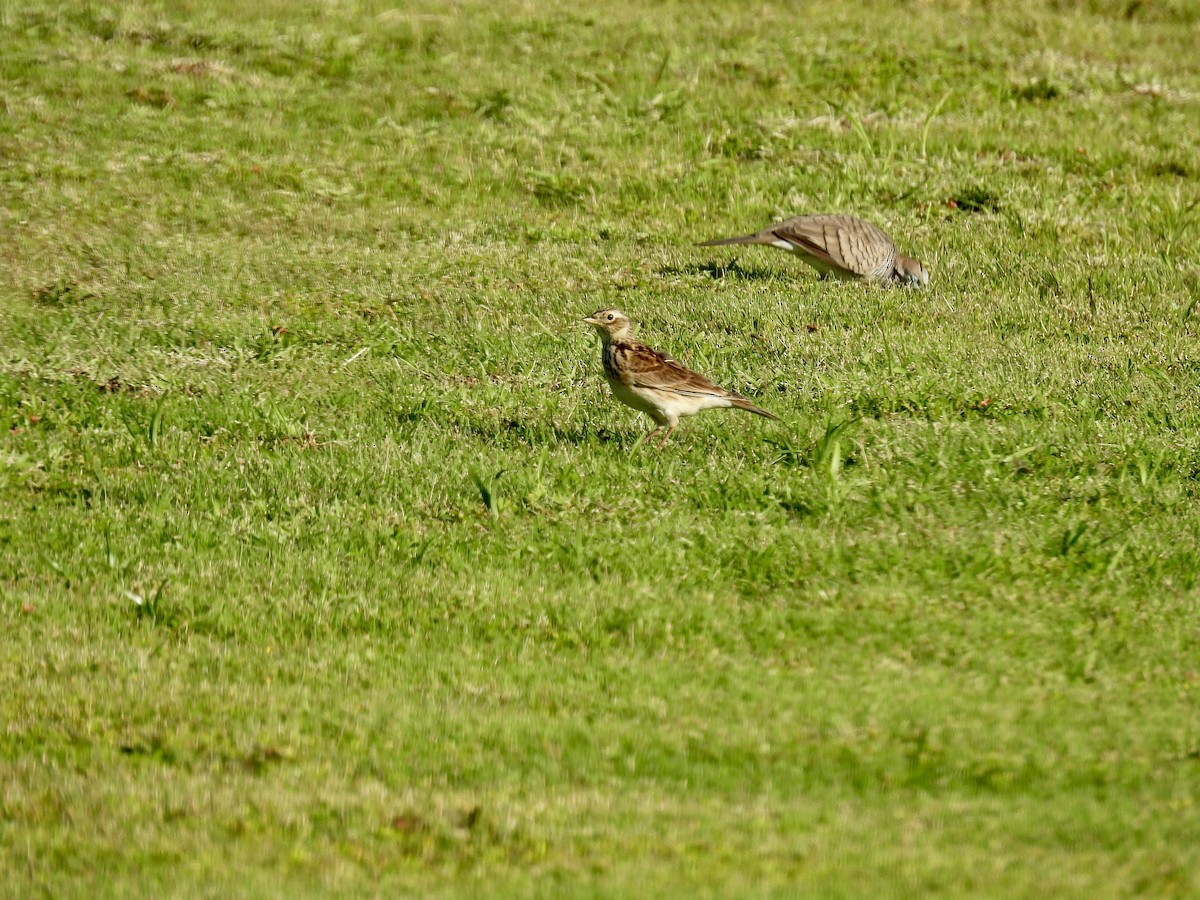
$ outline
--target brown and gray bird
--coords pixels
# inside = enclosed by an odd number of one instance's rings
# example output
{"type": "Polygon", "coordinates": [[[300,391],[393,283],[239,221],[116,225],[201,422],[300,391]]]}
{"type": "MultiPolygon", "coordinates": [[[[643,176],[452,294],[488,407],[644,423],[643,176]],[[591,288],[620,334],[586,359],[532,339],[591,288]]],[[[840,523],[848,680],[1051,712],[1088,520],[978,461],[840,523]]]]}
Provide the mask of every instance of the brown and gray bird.
{"type": "Polygon", "coordinates": [[[630,319],[617,308],[598,310],[582,320],[594,327],[602,340],[602,360],[605,377],[615,398],[634,409],[646,413],[657,426],[639,441],[639,446],[665,427],[667,431],[657,446],[661,449],[676,428],[680,417],[711,408],[734,407],[772,420],[778,417],[756,406],[746,398],[722,388],[668,356],[651,348],[634,337],[630,319]]]}
{"type": "Polygon", "coordinates": [[[737,244],[760,244],[773,246],[794,253],[826,277],[884,284],[900,283],[924,287],[928,282],[928,273],[920,261],[901,255],[891,237],[877,226],[852,216],[840,215],[806,215],[793,217],[752,234],[703,242],[698,246],[713,246],[737,244]]]}

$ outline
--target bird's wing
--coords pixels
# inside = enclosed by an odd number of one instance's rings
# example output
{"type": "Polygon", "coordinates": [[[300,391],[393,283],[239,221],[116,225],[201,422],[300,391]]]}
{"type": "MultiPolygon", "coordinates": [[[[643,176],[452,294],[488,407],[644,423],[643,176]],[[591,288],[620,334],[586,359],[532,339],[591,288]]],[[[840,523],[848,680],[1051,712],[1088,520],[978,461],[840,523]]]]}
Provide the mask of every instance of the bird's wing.
{"type": "Polygon", "coordinates": [[[729,392],[698,373],[694,372],[672,358],[645,345],[634,345],[621,355],[618,377],[626,386],[668,391],[691,395],[732,396],[729,392]]]}
{"type": "Polygon", "coordinates": [[[797,216],[780,223],[772,229],[777,237],[795,245],[821,262],[860,275],[868,275],[882,265],[894,249],[890,238],[879,228],[867,222],[847,216],[828,215],[797,216]]]}

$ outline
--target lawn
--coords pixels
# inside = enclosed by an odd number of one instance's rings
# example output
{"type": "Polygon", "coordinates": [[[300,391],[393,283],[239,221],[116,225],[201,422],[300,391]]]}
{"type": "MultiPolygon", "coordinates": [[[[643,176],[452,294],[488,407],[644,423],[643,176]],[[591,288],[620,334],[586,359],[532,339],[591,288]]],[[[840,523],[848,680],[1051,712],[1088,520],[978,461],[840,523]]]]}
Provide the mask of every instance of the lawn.
{"type": "Polygon", "coordinates": [[[15,897],[493,896],[578,897],[1200,896],[1200,7],[1192,0],[844,3],[632,2],[61,2],[0,0],[0,894],[15,897]],[[651,423],[608,396],[597,340],[580,318],[605,305],[625,309],[646,340],[780,416],[781,422],[718,410],[689,418],[662,451],[634,446],[651,423]],[[694,246],[801,212],[849,212],[879,224],[932,270],[925,292],[819,281],[804,264],[772,248],[694,246]]]}

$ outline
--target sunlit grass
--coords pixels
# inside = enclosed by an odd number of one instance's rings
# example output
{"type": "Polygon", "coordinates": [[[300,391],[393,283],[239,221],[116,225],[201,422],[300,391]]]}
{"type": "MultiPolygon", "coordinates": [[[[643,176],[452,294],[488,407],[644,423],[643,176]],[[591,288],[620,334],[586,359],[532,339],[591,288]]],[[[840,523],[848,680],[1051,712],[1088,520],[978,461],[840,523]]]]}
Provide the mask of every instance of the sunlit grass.
{"type": "Polygon", "coordinates": [[[1197,12],[1190,3],[848,3],[796,8],[727,4],[241,4],[2,4],[0,9],[0,866],[13,896],[366,894],[659,896],[1184,895],[1197,890],[1200,474],[1197,12]],[[782,417],[780,423],[715,412],[687,419],[663,453],[633,449],[648,425],[608,396],[584,315],[605,304],[626,310],[644,338],[782,417]],[[828,283],[777,250],[693,246],[800,212],[851,212],[882,225],[933,271],[925,293],[828,283]]]}

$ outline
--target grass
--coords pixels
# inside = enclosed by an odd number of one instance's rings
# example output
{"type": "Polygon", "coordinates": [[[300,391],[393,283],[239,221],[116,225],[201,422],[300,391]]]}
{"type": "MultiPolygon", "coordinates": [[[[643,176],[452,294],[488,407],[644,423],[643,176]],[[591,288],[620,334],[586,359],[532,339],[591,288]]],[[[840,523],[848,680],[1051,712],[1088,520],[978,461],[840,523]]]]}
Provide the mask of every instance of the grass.
{"type": "Polygon", "coordinates": [[[1180,896],[1200,894],[1200,661],[1200,309],[1197,8],[1193,2],[845,3],[791,8],[731,3],[262,3],[34,3],[0,2],[0,890],[10,896],[504,895],[519,896],[1180,896]],[[605,304],[624,307],[648,339],[783,417],[781,424],[718,411],[690,419],[662,453],[630,451],[648,424],[605,395],[596,341],[578,319],[605,304]],[[925,293],[822,283],[781,252],[692,246],[803,211],[852,211],[886,227],[934,273],[925,293]]]}

